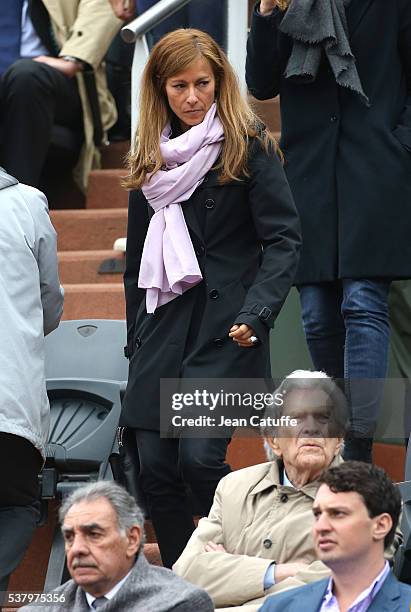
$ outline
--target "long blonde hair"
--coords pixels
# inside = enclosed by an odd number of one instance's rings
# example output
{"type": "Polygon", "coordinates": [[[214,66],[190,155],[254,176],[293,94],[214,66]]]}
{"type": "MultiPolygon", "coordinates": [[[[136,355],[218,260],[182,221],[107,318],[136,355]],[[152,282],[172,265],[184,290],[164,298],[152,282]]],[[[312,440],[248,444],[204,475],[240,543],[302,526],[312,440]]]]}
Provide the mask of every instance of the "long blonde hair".
{"type": "Polygon", "coordinates": [[[222,123],[225,137],[222,149],[221,162],[215,167],[221,170],[219,180],[224,183],[247,175],[247,150],[249,137],[258,137],[267,149],[276,149],[277,145],[274,139],[268,132],[261,130],[261,123],[241,94],[236,76],[224,52],[208,34],[196,29],[178,29],[164,36],[153,48],[143,73],[140,94],[140,113],[135,141],[127,158],[129,174],[122,183],[126,188],[137,189],[141,187],[148,173],[155,173],[162,167],[163,163],[160,150],[160,137],[163,129],[172,116],[165,90],[166,80],[184,70],[199,58],[205,59],[211,66],[216,82],[216,96],[217,114],[222,123]]]}

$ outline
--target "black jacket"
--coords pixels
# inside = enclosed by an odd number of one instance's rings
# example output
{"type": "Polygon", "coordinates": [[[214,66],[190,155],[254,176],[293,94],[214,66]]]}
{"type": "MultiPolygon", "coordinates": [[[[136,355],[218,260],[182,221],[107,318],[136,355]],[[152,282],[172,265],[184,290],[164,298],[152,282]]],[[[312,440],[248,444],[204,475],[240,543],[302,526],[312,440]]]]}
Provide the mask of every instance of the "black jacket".
{"type": "Polygon", "coordinates": [[[122,425],[157,430],[159,426],[159,396],[160,378],[260,378],[270,374],[268,334],[294,280],[300,243],[299,218],[281,165],[275,153],[268,155],[258,142],[254,140],[249,156],[250,178],[221,185],[216,171],[210,171],[204,181],[182,207],[204,279],[201,283],[159,309],[151,316],[145,310],[145,291],[137,288],[141,254],[151,212],[141,191],[131,194],[129,206],[125,282],[130,369],[127,390],[124,398],[122,425]],[[262,344],[252,348],[240,348],[228,337],[229,327],[240,322],[253,327],[262,344]]]}
{"type": "Polygon", "coordinates": [[[303,240],[297,283],[313,283],[341,278],[410,278],[411,271],[411,1],[405,0],[352,0],[347,10],[350,43],[364,91],[370,100],[370,108],[363,104],[359,96],[337,85],[326,59],[322,62],[316,82],[307,85],[289,82],[283,75],[292,46],[292,40],[278,30],[283,14],[276,9],[271,17],[263,17],[254,12],[248,46],[247,81],[251,94],[260,99],[269,99],[279,94],[281,102],[282,136],[281,143],[286,159],[285,169],[301,219],[303,240]]]}

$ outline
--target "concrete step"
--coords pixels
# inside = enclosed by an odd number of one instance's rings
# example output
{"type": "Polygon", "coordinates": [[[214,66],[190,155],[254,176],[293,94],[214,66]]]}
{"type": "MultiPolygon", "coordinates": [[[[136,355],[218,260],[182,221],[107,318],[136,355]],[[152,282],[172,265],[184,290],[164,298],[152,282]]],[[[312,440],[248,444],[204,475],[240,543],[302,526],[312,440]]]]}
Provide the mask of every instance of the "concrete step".
{"type": "Polygon", "coordinates": [[[127,207],[128,199],[128,193],[121,185],[121,179],[128,173],[123,169],[106,169],[102,170],[94,170],[90,172],[86,203],[86,209],[121,208],[127,207]]]}
{"type": "Polygon", "coordinates": [[[118,238],[126,235],[127,215],[127,209],[121,209],[89,210],[65,210],[51,211],[51,219],[58,235],[58,250],[63,251],[86,250],[107,250],[112,248],[114,241],[118,238]]]}
{"type": "Polygon", "coordinates": [[[60,279],[63,284],[95,283],[122,283],[125,257],[123,253],[111,250],[89,250],[85,251],[63,251],[58,253],[60,279]],[[119,270],[119,272],[114,272],[114,269],[119,270]]]}
{"type": "Polygon", "coordinates": [[[273,99],[261,101],[249,96],[249,101],[254,111],[271,132],[280,132],[281,128],[279,97],[273,99]]]}
{"type": "Polygon", "coordinates": [[[125,158],[129,150],[130,146],[130,141],[122,141],[120,142],[111,142],[106,146],[101,147],[100,151],[101,153],[101,165],[102,169],[125,168],[125,158]]]}
{"type": "Polygon", "coordinates": [[[99,284],[95,283],[93,284],[64,284],[65,296],[63,318],[65,320],[96,318],[99,319],[125,319],[125,305],[123,284],[117,283],[109,283],[99,284]]]}

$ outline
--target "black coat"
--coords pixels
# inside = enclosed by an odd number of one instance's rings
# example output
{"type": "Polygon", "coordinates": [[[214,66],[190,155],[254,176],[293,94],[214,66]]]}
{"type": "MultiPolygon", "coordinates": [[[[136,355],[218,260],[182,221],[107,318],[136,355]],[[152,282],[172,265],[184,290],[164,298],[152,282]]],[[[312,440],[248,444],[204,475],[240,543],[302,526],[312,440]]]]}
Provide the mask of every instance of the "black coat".
{"type": "Polygon", "coordinates": [[[311,84],[291,83],[283,75],[292,46],[292,39],[277,30],[283,15],[277,8],[271,17],[261,17],[255,10],[248,44],[247,81],[250,92],[259,99],[269,99],[279,94],[281,102],[282,134],[281,143],[286,159],[286,172],[301,219],[303,241],[297,282],[313,283],[341,278],[411,278],[411,0],[352,0],[347,10],[350,42],[363,88],[370,100],[370,107],[365,106],[358,95],[338,86],[326,59],[322,62],[317,79],[311,84]]]}
{"type": "Polygon", "coordinates": [[[129,205],[125,280],[128,340],[130,361],[129,380],[123,404],[122,425],[159,430],[159,398],[160,378],[260,378],[270,374],[268,334],[293,282],[298,263],[300,240],[299,218],[281,165],[275,153],[268,155],[258,142],[254,140],[249,155],[250,178],[221,185],[216,171],[210,171],[188,201],[182,204],[184,214],[204,280],[198,285],[159,309],[152,315],[145,313],[145,291],[137,288],[141,254],[151,212],[141,191],[131,193],[129,205]],[[239,322],[251,325],[262,343],[254,348],[240,348],[228,337],[229,327],[239,322]]]}

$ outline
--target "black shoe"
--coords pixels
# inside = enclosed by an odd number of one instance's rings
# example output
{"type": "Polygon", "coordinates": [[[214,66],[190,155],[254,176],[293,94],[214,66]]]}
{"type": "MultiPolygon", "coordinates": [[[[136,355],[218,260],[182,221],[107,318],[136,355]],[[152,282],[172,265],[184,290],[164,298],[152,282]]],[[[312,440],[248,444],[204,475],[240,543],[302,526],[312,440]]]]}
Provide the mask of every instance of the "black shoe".
{"type": "Polygon", "coordinates": [[[343,454],[344,460],[352,460],[361,461],[372,464],[372,456],[373,438],[365,437],[356,437],[351,434],[346,437],[344,445],[344,449],[343,454]]]}

